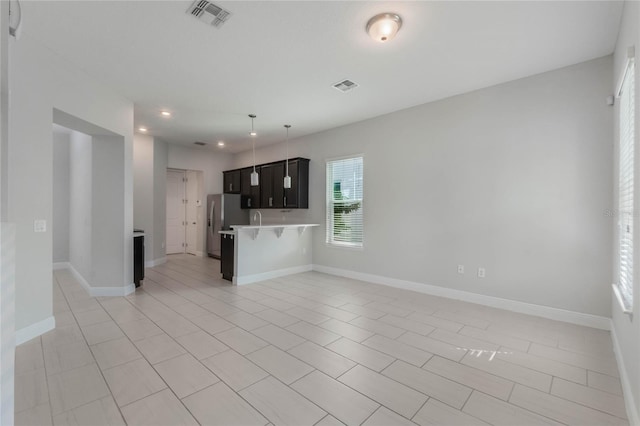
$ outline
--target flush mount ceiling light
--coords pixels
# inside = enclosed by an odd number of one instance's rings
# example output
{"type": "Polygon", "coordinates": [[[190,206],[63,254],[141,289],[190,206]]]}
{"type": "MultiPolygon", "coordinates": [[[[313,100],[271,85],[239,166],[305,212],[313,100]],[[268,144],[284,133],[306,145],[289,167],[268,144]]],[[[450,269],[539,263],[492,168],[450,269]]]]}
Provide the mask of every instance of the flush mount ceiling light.
{"type": "MultiPolygon", "coordinates": [[[[252,138],[253,161],[253,170],[250,176],[251,186],[259,186],[259,176],[256,171],[255,164],[255,138],[252,138]]],[[[250,136],[254,137],[258,135],[254,130],[254,120],[256,117],[255,113],[248,116],[251,118],[251,129],[250,136]]]]}
{"type": "Polygon", "coordinates": [[[145,127],[140,127],[137,129],[141,132],[146,132],[149,130],[145,127]]]}
{"type": "Polygon", "coordinates": [[[393,39],[401,27],[402,25],[402,20],[399,15],[392,13],[382,13],[373,17],[367,22],[366,31],[370,36],[370,37],[379,42],[385,42],[393,39]]]}
{"type": "Polygon", "coordinates": [[[165,117],[171,117],[171,112],[164,110],[162,112],[161,110],[161,115],[165,117]]]}
{"type": "Polygon", "coordinates": [[[217,144],[217,146],[222,147],[226,146],[225,145],[224,141],[218,141],[217,144]]]}

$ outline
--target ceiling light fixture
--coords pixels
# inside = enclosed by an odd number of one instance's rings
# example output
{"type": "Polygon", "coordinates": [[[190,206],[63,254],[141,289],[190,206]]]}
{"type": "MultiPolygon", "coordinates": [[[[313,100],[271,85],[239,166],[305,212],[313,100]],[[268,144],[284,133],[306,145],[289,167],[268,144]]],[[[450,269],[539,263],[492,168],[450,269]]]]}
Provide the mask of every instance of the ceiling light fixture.
{"type": "Polygon", "coordinates": [[[141,132],[146,132],[149,130],[145,127],[140,127],[137,129],[141,132]]]}
{"type": "Polygon", "coordinates": [[[222,147],[226,146],[224,145],[226,144],[222,141],[218,141],[217,144],[217,146],[222,147]]]}
{"type": "Polygon", "coordinates": [[[161,111],[161,115],[165,117],[171,117],[171,112],[167,111],[161,111]]]}
{"type": "Polygon", "coordinates": [[[291,188],[291,177],[289,176],[288,161],[289,156],[288,152],[288,148],[289,130],[292,126],[287,124],[283,126],[286,128],[285,154],[286,156],[286,164],[285,162],[286,171],[284,179],[284,188],[288,189],[291,188]]]}
{"type": "MultiPolygon", "coordinates": [[[[250,176],[251,186],[259,186],[259,176],[256,171],[255,164],[256,164],[255,157],[255,138],[252,138],[253,161],[253,170],[250,176]]],[[[254,130],[254,120],[256,117],[255,113],[248,116],[251,118],[251,129],[250,136],[255,136],[258,134],[254,130]]]]}
{"type": "Polygon", "coordinates": [[[385,42],[393,39],[401,27],[402,25],[402,20],[400,16],[394,13],[382,13],[373,17],[367,22],[366,31],[370,36],[370,37],[379,42],[385,42]]]}

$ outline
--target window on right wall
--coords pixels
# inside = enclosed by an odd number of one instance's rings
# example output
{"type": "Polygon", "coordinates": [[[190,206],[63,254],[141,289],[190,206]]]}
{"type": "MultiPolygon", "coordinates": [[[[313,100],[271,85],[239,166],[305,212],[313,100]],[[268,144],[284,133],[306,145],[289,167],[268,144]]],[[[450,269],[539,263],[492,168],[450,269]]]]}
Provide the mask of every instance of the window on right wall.
{"type": "Polygon", "coordinates": [[[344,158],[326,161],[326,196],[327,201],[326,236],[327,244],[344,247],[363,248],[363,156],[344,158]]]}
{"type": "Polygon", "coordinates": [[[630,49],[629,58],[618,92],[619,114],[619,144],[618,223],[619,227],[618,238],[619,260],[619,281],[615,288],[617,298],[625,311],[630,312],[633,305],[633,261],[634,241],[633,237],[634,229],[634,169],[635,133],[635,68],[633,56],[633,49],[630,49]]]}

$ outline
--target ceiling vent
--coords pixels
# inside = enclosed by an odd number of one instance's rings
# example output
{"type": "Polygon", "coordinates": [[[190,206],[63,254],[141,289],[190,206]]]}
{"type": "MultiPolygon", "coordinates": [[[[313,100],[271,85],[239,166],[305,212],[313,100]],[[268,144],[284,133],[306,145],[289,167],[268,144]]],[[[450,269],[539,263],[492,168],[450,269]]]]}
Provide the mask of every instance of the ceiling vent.
{"type": "Polygon", "coordinates": [[[347,92],[359,86],[358,84],[354,82],[347,79],[334,84],[333,83],[333,87],[338,90],[342,92],[347,92]]]}
{"type": "Polygon", "coordinates": [[[230,12],[206,0],[195,0],[193,4],[189,8],[186,12],[206,23],[212,25],[217,28],[221,27],[228,19],[231,15],[230,12]]]}
{"type": "Polygon", "coordinates": [[[193,143],[196,145],[203,146],[204,146],[208,145],[205,142],[197,141],[193,143]]]}

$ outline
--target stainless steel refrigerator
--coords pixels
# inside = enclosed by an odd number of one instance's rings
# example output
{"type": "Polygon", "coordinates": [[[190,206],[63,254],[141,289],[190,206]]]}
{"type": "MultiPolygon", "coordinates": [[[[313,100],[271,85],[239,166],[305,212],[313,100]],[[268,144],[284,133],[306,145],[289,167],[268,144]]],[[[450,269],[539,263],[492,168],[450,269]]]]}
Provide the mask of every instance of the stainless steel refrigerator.
{"type": "Polygon", "coordinates": [[[241,208],[241,194],[209,194],[207,197],[207,252],[209,256],[218,259],[220,258],[221,242],[219,230],[230,230],[231,225],[248,225],[250,212],[246,209],[241,208]]]}

